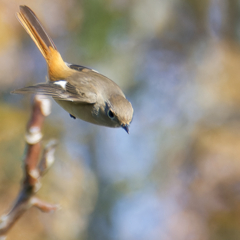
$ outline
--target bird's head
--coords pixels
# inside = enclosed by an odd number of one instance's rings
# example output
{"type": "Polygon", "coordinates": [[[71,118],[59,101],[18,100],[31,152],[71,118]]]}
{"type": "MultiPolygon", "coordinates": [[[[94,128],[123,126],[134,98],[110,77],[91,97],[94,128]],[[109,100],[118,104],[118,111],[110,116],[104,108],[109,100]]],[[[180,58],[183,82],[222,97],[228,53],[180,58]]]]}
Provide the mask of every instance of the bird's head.
{"type": "Polygon", "coordinates": [[[133,109],[131,104],[124,96],[118,95],[112,95],[109,100],[110,101],[106,103],[105,111],[113,127],[122,127],[128,134],[129,132],[129,127],[133,117],[133,109]]]}

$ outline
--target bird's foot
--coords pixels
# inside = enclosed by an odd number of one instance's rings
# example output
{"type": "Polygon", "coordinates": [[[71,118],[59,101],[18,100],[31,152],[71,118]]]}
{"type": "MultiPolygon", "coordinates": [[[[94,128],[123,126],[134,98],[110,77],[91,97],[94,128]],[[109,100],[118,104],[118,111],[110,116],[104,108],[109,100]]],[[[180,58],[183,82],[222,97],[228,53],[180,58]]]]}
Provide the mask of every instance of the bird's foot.
{"type": "Polygon", "coordinates": [[[70,114],[70,117],[74,119],[76,119],[76,117],[70,114]]]}

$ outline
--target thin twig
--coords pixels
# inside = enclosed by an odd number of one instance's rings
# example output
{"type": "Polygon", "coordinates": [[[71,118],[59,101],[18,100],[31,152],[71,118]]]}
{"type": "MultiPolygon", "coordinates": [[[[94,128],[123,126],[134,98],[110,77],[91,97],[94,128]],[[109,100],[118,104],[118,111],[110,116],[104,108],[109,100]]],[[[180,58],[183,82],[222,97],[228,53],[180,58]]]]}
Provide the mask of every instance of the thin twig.
{"type": "Polygon", "coordinates": [[[32,112],[27,128],[25,137],[26,141],[26,156],[24,160],[24,178],[21,189],[15,202],[11,210],[5,215],[0,218],[0,240],[5,239],[7,233],[20,217],[30,208],[34,206],[44,212],[49,212],[58,209],[57,205],[50,204],[43,201],[34,196],[40,187],[40,180],[41,178],[49,168],[52,164],[54,160],[54,153],[56,145],[56,141],[50,141],[44,148],[41,160],[40,161],[41,147],[41,143],[42,135],[41,131],[45,117],[50,113],[50,100],[41,98],[41,96],[35,96],[33,106],[32,112]]]}

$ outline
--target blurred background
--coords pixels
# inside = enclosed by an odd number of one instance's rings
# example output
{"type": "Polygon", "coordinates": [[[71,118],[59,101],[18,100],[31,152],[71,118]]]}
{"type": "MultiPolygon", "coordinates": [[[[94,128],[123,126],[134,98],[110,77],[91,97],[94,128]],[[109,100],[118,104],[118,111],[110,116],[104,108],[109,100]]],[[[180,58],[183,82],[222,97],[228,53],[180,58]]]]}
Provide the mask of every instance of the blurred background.
{"type": "Polygon", "coordinates": [[[0,184],[0,215],[7,212],[18,193],[22,177],[22,161],[24,154],[24,132],[30,113],[32,97],[11,95],[11,90],[32,84],[45,81],[46,64],[38,49],[16,19],[15,14],[20,4],[30,6],[40,19],[54,41],[66,62],[75,63],[93,68],[115,81],[124,91],[127,97],[131,101],[135,111],[129,135],[122,129],[111,129],[92,125],[79,120],[74,120],[52,100],[52,114],[45,120],[44,135],[44,143],[53,138],[59,141],[54,165],[42,181],[43,185],[38,195],[44,200],[61,205],[62,209],[50,214],[44,214],[35,209],[28,211],[9,232],[8,239],[41,240],[39,239],[78,240],[187,240],[238,240],[240,235],[240,54],[240,0],[67,0],[21,0],[0,0],[0,184]]]}

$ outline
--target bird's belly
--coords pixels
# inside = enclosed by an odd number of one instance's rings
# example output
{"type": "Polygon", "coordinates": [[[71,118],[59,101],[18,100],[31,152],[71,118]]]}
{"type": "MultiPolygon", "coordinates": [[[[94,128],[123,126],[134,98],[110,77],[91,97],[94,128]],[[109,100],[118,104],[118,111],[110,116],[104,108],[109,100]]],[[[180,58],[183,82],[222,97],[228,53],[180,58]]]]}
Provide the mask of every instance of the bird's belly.
{"type": "Polygon", "coordinates": [[[55,100],[62,108],[75,117],[80,119],[94,124],[98,124],[98,123],[95,119],[92,114],[93,106],[93,104],[86,104],[78,103],[74,103],[70,101],[67,101],[55,100]]]}

